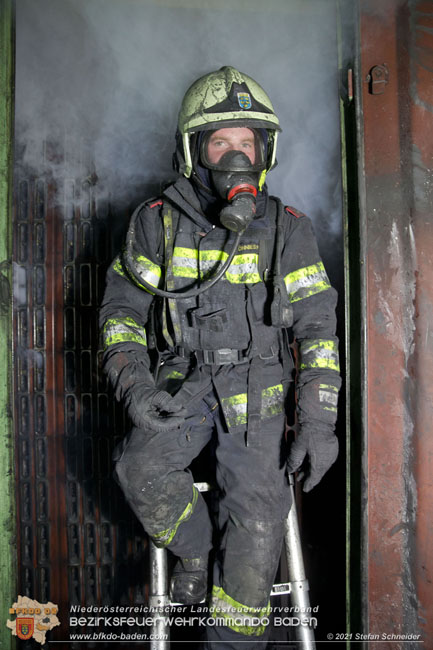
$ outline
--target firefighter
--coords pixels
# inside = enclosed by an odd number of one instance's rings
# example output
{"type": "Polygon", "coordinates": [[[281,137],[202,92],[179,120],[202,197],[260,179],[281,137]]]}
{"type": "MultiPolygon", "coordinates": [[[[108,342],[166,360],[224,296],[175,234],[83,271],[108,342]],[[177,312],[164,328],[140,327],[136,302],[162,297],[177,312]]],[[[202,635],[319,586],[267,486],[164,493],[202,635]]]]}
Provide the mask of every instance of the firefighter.
{"type": "Polygon", "coordinates": [[[339,446],[334,432],[340,383],[335,318],[336,293],[326,275],[309,218],[268,194],[265,177],[275,164],[279,122],[267,94],[252,78],[228,66],[199,78],[187,91],[180,109],[174,163],[181,176],[158,197],[141,204],[132,216],[124,249],[110,266],[101,313],[105,366],[118,399],[123,399],[134,427],[115,454],[115,474],[130,505],[154,543],[169,549],[178,557],[171,582],[171,599],[188,604],[202,601],[208,593],[208,559],[212,544],[212,527],[207,506],[194,484],[188,466],[213,437],[219,490],[219,545],[214,564],[210,606],[224,625],[208,625],[207,647],[233,648],[238,640],[249,641],[248,648],[263,647],[269,610],[269,596],[279,561],[283,536],[283,522],[291,505],[286,474],[308,464],[303,490],[310,491],[335,461],[339,446]],[[300,431],[287,456],[285,437],[285,403],[294,368],[286,337],[291,327],[298,345],[297,408],[300,431]]]}

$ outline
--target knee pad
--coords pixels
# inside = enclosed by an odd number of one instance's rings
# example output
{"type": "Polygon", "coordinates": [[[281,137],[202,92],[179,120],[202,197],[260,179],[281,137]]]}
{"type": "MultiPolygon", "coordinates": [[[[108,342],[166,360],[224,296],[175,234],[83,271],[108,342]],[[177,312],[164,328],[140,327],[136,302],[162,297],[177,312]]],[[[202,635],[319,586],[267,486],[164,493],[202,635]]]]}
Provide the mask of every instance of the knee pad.
{"type": "Polygon", "coordinates": [[[270,521],[263,521],[243,519],[232,512],[229,517],[222,545],[223,560],[220,569],[220,575],[219,584],[230,597],[239,602],[254,607],[264,607],[268,602],[269,596],[278,566],[283,545],[284,525],[284,520],[270,521]]]}

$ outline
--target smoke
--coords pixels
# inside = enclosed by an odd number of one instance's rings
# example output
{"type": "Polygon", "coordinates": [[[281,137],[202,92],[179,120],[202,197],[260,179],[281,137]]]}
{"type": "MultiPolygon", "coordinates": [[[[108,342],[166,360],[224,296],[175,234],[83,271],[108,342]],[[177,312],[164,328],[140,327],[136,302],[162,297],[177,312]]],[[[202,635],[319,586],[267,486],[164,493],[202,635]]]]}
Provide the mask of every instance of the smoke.
{"type": "Polygon", "coordinates": [[[177,113],[184,91],[199,76],[224,65],[232,65],[256,79],[268,91],[283,128],[278,149],[278,167],[267,177],[270,191],[312,217],[325,259],[330,247],[335,254],[335,242],[341,240],[341,201],[337,47],[335,5],[331,0],[269,0],[264,7],[260,0],[176,0],[21,0],[17,4],[16,149],[18,166],[38,176],[46,174],[60,182],[72,178],[80,185],[90,182],[97,199],[120,203],[139,201],[174,177],[171,165],[177,113]]]}

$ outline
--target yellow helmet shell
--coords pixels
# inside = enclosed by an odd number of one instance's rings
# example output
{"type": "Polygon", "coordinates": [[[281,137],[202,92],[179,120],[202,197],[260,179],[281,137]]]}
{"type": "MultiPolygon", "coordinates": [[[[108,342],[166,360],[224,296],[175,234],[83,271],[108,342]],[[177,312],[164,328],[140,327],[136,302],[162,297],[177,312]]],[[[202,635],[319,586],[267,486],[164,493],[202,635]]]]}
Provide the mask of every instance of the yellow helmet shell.
{"type": "Polygon", "coordinates": [[[190,177],[192,169],[192,160],[190,146],[190,134],[198,131],[228,127],[246,126],[250,128],[266,128],[269,133],[269,150],[267,172],[275,165],[277,132],[281,130],[278,119],[268,96],[260,85],[247,75],[230,66],[224,66],[219,70],[203,76],[193,83],[187,91],[182,102],[178,122],[178,128],[182,137],[185,166],[182,170],[185,176],[190,177]]]}

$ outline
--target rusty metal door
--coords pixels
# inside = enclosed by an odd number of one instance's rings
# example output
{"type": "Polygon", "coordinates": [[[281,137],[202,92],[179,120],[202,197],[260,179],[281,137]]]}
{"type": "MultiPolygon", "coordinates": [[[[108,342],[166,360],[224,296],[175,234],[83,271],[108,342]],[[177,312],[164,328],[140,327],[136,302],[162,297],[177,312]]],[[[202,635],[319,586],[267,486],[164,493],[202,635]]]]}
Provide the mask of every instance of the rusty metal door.
{"type": "Polygon", "coordinates": [[[433,646],[433,549],[432,542],[433,508],[431,477],[433,454],[432,421],[433,342],[431,330],[433,294],[432,258],[433,162],[433,2],[418,0],[408,2],[360,0],[360,65],[358,78],[359,154],[360,166],[362,297],[363,329],[363,395],[362,574],[363,632],[373,635],[369,648],[380,648],[384,633],[396,649],[416,647],[417,633],[427,648],[433,646]]]}

